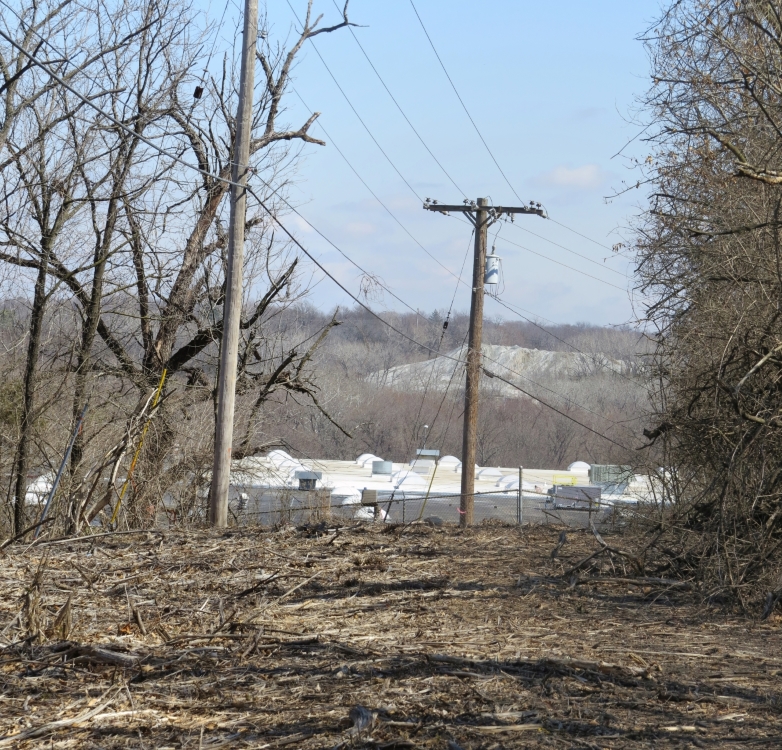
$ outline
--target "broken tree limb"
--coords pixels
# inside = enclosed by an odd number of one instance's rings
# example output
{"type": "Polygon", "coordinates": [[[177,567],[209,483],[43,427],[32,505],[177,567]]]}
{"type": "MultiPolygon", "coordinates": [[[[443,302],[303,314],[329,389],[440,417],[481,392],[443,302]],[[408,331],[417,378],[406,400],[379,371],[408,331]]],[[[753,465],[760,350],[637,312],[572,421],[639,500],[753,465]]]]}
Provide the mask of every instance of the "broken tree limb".
{"type": "Polygon", "coordinates": [[[599,585],[603,584],[626,585],[643,587],[648,586],[662,586],[685,590],[692,590],[693,586],[691,582],[652,577],[626,578],[610,577],[612,578],[595,578],[577,579],[573,585],[599,585]]]}
{"type": "Polygon", "coordinates": [[[108,700],[76,716],[69,719],[63,719],[47,723],[37,727],[33,727],[17,734],[5,737],[0,739],[0,747],[6,747],[13,746],[22,741],[39,737],[55,731],[64,728],[87,721],[98,715],[113,702],[114,696],[108,700]]]}

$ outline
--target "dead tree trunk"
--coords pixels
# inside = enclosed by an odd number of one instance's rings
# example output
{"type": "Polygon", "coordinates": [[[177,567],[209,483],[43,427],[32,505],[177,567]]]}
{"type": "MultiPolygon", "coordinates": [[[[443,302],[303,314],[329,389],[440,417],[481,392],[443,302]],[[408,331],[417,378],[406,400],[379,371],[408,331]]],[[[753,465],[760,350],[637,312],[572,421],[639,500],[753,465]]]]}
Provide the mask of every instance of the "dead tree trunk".
{"type": "Polygon", "coordinates": [[[42,332],[47,299],[46,284],[48,273],[48,263],[51,250],[51,241],[47,237],[42,244],[43,251],[35,283],[30,325],[30,331],[24,375],[20,439],[17,447],[15,465],[14,520],[14,534],[20,533],[26,526],[26,506],[27,476],[35,415],[35,400],[38,364],[40,355],[42,332]]]}

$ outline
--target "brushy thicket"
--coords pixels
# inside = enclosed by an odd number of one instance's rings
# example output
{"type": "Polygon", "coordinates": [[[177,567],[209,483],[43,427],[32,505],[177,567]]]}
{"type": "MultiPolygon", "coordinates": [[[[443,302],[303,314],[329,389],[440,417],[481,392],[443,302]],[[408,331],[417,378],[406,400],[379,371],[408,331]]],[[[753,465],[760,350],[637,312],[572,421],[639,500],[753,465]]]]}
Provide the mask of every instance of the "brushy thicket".
{"type": "Polygon", "coordinates": [[[776,0],[686,0],[674,3],[645,37],[652,61],[652,86],[642,104],[650,118],[651,154],[639,168],[645,171],[651,196],[649,207],[637,225],[638,270],[642,289],[651,299],[645,322],[657,335],[652,371],[654,411],[646,434],[663,455],[662,490],[672,509],[657,532],[668,569],[701,581],[707,596],[731,599],[758,612],[765,602],[767,614],[780,594],[782,563],[782,261],[780,240],[782,197],[782,4],[776,0]]]}

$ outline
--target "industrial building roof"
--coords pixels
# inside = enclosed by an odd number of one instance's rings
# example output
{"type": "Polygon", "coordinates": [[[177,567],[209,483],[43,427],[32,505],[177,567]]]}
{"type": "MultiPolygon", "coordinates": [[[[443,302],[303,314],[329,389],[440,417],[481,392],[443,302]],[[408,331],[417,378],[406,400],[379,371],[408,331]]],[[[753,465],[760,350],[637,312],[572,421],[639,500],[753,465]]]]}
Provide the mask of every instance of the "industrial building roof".
{"type": "MultiPolygon", "coordinates": [[[[363,454],[353,461],[294,458],[284,451],[276,450],[263,457],[249,457],[233,462],[231,483],[235,490],[289,487],[297,487],[296,471],[321,471],[322,477],[317,484],[318,488],[329,489],[335,497],[359,499],[362,489],[373,489],[385,492],[394,492],[398,496],[403,494],[420,495],[425,493],[458,495],[460,491],[462,464],[454,456],[445,456],[437,462],[419,459],[410,463],[391,462],[391,474],[373,474],[373,463],[384,460],[371,454],[363,454]]],[[[589,483],[589,464],[578,462],[568,471],[540,469],[522,469],[523,492],[544,494],[554,484],[573,484],[584,485],[589,483]]],[[[475,493],[518,493],[520,467],[483,467],[475,466],[475,493]]]]}

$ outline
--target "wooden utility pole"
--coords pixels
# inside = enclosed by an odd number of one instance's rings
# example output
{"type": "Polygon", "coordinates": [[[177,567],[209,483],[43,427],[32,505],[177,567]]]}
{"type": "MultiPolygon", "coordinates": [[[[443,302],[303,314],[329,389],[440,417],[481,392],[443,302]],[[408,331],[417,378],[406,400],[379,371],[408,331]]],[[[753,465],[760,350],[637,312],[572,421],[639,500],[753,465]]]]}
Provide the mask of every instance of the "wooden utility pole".
{"type": "Polygon", "coordinates": [[[235,390],[242,305],[242,280],[244,237],[249,154],[250,150],[258,18],[257,0],[245,0],[240,86],[231,176],[229,241],[218,391],[218,407],[215,434],[214,460],[210,496],[210,524],[224,528],[227,524],[235,397],[235,390]]]}
{"type": "Polygon", "coordinates": [[[484,274],[488,229],[488,214],[483,208],[489,202],[484,198],[478,198],[475,218],[474,258],[472,280],[468,346],[466,361],[466,376],[463,431],[460,512],[460,526],[471,526],[474,521],[474,495],[479,389],[481,369],[481,357],[484,299],[484,274]]]}
{"type": "Polygon", "coordinates": [[[469,328],[468,350],[466,360],[466,379],[464,413],[460,510],[460,525],[466,528],[474,523],[474,498],[476,449],[480,378],[482,367],[481,361],[484,297],[484,282],[488,228],[504,214],[535,214],[545,218],[545,213],[539,204],[532,204],[528,207],[514,207],[510,208],[490,206],[485,198],[478,198],[477,203],[467,201],[462,205],[444,205],[428,200],[424,203],[424,209],[443,213],[458,212],[467,216],[475,227],[474,259],[469,328]]]}

